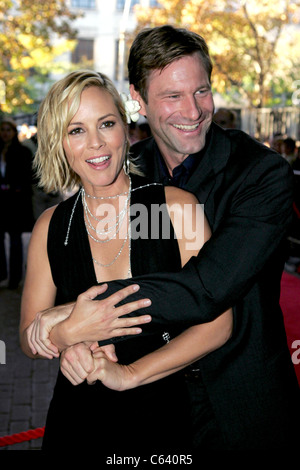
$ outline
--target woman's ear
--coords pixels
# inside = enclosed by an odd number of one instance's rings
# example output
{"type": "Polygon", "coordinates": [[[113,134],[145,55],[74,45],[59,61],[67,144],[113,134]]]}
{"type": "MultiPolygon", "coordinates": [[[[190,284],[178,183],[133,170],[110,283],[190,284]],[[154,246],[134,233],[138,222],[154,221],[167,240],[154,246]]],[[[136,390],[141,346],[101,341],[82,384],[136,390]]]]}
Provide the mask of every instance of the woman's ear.
{"type": "Polygon", "coordinates": [[[145,117],[146,117],[146,106],[139,92],[135,90],[134,86],[132,83],[129,87],[130,94],[133,100],[137,100],[139,103],[141,107],[140,111],[139,109],[139,114],[145,117]]]}

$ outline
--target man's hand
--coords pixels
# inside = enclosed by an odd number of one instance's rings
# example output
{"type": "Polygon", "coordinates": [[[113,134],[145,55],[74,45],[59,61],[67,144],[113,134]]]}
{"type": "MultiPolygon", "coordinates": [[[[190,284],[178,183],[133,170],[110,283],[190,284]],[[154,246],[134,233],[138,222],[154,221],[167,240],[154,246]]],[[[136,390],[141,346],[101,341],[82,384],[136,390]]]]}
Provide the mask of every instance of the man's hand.
{"type": "Polygon", "coordinates": [[[99,295],[104,293],[107,289],[107,284],[102,284],[104,285],[92,287],[79,296],[70,315],[52,330],[51,337],[52,342],[61,350],[74,344],[88,341],[89,342],[100,341],[125,335],[136,335],[142,332],[140,327],[135,326],[151,322],[151,317],[147,315],[136,317],[128,317],[124,318],[123,316],[141,308],[145,308],[151,305],[150,299],[143,299],[115,307],[123,300],[140,289],[138,285],[132,285],[122,289],[103,300],[93,300],[99,295]]]}

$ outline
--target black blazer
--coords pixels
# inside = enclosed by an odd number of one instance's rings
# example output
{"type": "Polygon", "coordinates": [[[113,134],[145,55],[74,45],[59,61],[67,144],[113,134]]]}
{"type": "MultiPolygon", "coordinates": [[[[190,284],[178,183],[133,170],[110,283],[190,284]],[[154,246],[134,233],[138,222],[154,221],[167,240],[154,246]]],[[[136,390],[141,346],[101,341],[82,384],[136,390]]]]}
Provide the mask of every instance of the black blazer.
{"type": "MultiPolygon", "coordinates": [[[[213,409],[228,449],[265,448],[281,445],[293,435],[292,424],[296,421],[296,408],[299,404],[299,389],[287,345],[282,313],[279,306],[280,284],[284,260],[283,242],[292,216],[292,173],[290,167],[282,157],[239,130],[224,130],[213,124],[208,136],[208,144],[199,165],[187,184],[186,189],[195,194],[204,209],[212,230],[212,235],[197,257],[191,259],[180,273],[161,273],[133,278],[142,287],[135,298],[150,297],[153,305],[145,311],[153,316],[152,325],[176,323],[186,326],[211,321],[228,308],[233,306],[234,316],[234,329],[231,339],[222,347],[199,361],[202,378],[208,392],[213,409]]],[[[160,171],[158,160],[154,158],[156,147],[155,141],[151,138],[136,144],[132,149],[146,176],[153,181],[160,181],[160,171]]],[[[110,282],[109,291],[113,292],[133,280],[110,282]]]]}

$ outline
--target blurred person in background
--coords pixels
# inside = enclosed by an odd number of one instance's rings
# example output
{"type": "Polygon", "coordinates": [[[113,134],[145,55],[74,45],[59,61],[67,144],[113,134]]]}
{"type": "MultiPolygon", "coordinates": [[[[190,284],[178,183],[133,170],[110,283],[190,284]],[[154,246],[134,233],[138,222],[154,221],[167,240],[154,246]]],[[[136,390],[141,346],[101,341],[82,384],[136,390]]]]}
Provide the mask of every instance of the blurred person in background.
{"type": "Polygon", "coordinates": [[[0,186],[1,227],[0,232],[0,280],[2,281],[8,278],[8,287],[11,289],[16,289],[21,281],[23,272],[23,257],[22,232],[31,232],[33,224],[32,199],[32,180],[31,153],[29,149],[22,145],[19,141],[17,127],[14,121],[10,119],[3,119],[0,125],[0,145],[1,163],[0,186]],[[7,263],[5,245],[5,233],[9,234],[9,260],[7,263]]]}
{"type": "Polygon", "coordinates": [[[224,108],[220,108],[214,115],[213,117],[213,121],[217,124],[223,128],[229,128],[233,129],[236,128],[236,113],[233,111],[229,109],[224,108]]]}

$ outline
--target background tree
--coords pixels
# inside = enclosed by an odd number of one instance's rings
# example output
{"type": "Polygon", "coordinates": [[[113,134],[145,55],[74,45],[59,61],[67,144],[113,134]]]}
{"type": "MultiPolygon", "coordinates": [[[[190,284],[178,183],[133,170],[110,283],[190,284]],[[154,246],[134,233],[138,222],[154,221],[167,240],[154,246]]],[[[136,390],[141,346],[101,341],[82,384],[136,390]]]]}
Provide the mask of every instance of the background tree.
{"type": "Polygon", "coordinates": [[[251,106],[259,107],[271,105],[284,94],[286,100],[292,95],[292,83],[300,72],[299,47],[300,34],[295,25],[299,23],[300,1],[279,0],[160,0],[161,8],[144,8],[137,5],[136,10],[138,22],[138,31],[144,27],[160,25],[168,23],[177,26],[182,26],[196,32],[204,37],[208,44],[214,65],[213,84],[215,90],[231,101],[238,96],[251,106]]]}
{"type": "Polygon", "coordinates": [[[76,31],[72,27],[72,22],[77,16],[70,12],[64,0],[48,0],[44,2],[40,0],[0,0],[0,75],[2,96],[1,97],[1,111],[8,113],[20,111],[34,111],[34,98],[39,88],[39,83],[47,78],[51,66],[51,70],[62,65],[56,60],[62,53],[73,48],[75,44],[76,31]]]}

